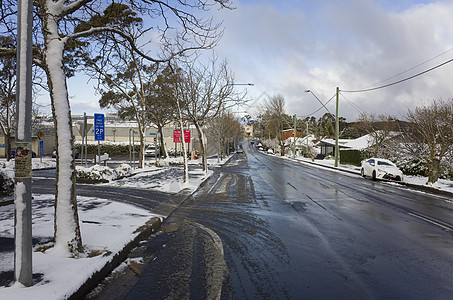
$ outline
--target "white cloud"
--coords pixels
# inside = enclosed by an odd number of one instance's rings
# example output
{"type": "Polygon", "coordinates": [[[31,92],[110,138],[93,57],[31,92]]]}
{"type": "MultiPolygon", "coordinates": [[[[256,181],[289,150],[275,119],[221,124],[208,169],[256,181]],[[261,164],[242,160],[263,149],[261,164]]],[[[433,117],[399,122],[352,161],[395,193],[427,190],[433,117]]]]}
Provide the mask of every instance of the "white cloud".
{"type": "MultiPolygon", "coordinates": [[[[242,1],[236,4],[237,10],[220,12],[225,21],[225,35],[217,51],[228,60],[239,82],[255,82],[255,87],[247,89],[252,97],[258,97],[264,92],[270,95],[281,94],[286,98],[288,114],[307,115],[321,106],[312,95],[305,93],[305,89],[312,89],[319,98],[326,101],[335,93],[336,85],[343,89],[363,89],[417,65],[453,47],[453,20],[450,15],[453,5],[447,1],[423,3],[411,1],[399,2],[397,7],[390,2],[379,0],[319,1],[307,4],[289,0],[276,2],[254,3],[242,1]]],[[[393,114],[399,116],[418,104],[440,98],[446,99],[453,96],[453,86],[450,82],[453,63],[422,76],[392,87],[365,93],[342,93],[346,98],[340,98],[340,114],[352,122],[359,113],[349,102],[368,112],[393,114]]],[[[386,84],[410,76],[453,58],[453,50],[409,72],[380,84],[386,84]]],[[[334,112],[333,102],[327,107],[334,112]]]]}

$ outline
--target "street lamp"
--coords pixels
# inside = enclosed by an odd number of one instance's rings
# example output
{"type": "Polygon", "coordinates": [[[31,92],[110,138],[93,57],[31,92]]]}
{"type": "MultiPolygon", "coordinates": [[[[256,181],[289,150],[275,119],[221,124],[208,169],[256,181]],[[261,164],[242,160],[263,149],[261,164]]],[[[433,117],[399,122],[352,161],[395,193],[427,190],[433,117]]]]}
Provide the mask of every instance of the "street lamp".
{"type": "Polygon", "coordinates": [[[311,90],[308,89],[304,91],[307,93],[311,93],[317,100],[327,111],[328,113],[332,115],[325,105],[322,102],[311,90]]]}
{"type": "Polygon", "coordinates": [[[229,85],[238,86],[242,86],[240,85],[245,86],[243,85],[248,86],[254,86],[254,83],[233,83],[229,85]]]}

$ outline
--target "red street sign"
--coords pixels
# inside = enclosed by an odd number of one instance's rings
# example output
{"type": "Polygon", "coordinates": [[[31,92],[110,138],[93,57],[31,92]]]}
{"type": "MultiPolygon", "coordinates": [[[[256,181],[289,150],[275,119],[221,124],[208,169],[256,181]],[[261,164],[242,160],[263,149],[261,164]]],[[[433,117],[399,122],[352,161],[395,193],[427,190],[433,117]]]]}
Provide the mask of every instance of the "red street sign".
{"type": "MultiPolygon", "coordinates": [[[[174,130],[173,141],[175,143],[181,143],[181,130],[174,130]]],[[[190,130],[184,130],[184,139],[185,143],[190,143],[191,138],[190,135],[190,130]]]]}

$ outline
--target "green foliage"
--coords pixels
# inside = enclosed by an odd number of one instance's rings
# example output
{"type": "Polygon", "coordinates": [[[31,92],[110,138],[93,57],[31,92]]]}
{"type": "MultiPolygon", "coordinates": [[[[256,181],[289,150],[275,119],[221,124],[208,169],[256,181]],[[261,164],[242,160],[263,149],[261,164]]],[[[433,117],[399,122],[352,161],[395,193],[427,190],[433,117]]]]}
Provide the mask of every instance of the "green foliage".
{"type": "Polygon", "coordinates": [[[340,164],[347,164],[349,165],[360,166],[362,161],[370,157],[371,157],[371,152],[368,150],[345,149],[344,149],[340,149],[340,164]]]}
{"type": "MultiPolygon", "coordinates": [[[[100,146],[100,152],[103,153],[108,153],[110,156],[115,155],[129,155],[129,144],[103,143],[100,146]]],[[[97,155],[98,153],[98,148],[97,144],[88,144],[87,147],[87,151],[89,155],[97,155]]],[[[77,144],[74,146],[78,149],[79,153],[83,153],[81,151],[82,144],[77,144]]],[[[135,151],[138,152],[139,146],[137,143],[135,146],[135,151]]]]}
{"type": "Polygon", "coordinates": [[[360,150],[348,149],[340,149],[340,164],[345,164],[359,166],[362,160],[362,158],[360,150]]]}
{"type": "Polygon", "coordinates": [[[79,24],[76,28],[76,32],[82,32],[94,27],[105,27],[105,26],[122,28],[123,27],[127,27],[130,25],[138,24],[142,22],[142,18],[135,16],[137,15],[128,5],[124,4],[117,3],[113,3],[104,10],[104,15],[96,15],[91,18],[88,22],[83,22],[79,24]]]}
{"type": "Polygon", "coordinates": [[[363,136],[356,127],[348,126],[350,127],[346,127],[343,131],[340,132],[340,139],[355,139],[360,137],[363,136]]]}

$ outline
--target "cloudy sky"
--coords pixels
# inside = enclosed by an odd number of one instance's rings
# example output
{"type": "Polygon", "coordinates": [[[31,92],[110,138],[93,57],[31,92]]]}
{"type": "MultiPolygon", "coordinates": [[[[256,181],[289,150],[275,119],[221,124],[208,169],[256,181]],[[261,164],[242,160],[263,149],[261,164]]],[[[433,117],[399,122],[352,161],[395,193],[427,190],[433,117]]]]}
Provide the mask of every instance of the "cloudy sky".
{"type": "MultiPolygon", "coordinates": [[[[256,0],[233,0],[235,10],[212,10],[215,20],[224,20],[225,32],[220,44],[216,50],[221,57],[226,58],[239,83],[253,82],[255,86],[246,88],[252,105],[245,109],[256,115],[256,108],[266,97],[280,94],[286,99],[286,112],[301,117],[311,114],[322,107],[314,96],[304,91],[310,88],[323,103],[333,97],[337,86],[342,91],[340,97],[340,115],[346,117],[348,121],[354,121],[361,112],[390,114],[401,118],[407,110],[422,104],[428,104],[434,99],[453,97],[453,62],[418,77],[390,87],[368,92],[346,92],[381,86],[406,78],[434,67],[453,58],[453,0],[428,1],[416,0],[301,0],[260,1],[256,0]]],[[[90,82],[71,79],[69,85],[73,114],[97,112],[97,98],[90,89],[90,82]]],[[[331,113],[335,112],[334,98],[327,106],[331,113]]],[[[321,110],[314,114],[318,118],[326,111],[321,110]]]]}

